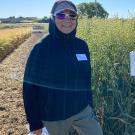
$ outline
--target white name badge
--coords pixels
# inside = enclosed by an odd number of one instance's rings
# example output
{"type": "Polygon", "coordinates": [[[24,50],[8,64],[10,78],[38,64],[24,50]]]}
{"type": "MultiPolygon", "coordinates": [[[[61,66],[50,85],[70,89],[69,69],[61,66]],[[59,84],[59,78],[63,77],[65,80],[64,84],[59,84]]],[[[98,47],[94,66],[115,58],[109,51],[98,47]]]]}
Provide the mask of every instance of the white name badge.
{"type": "Polygon", "coordinates": [[[79,61],[83,61],[88,60],[86,54],[76,54],[77,60],[79,61]]]}
{"type": "Polygon", "coordinates": [[[130,74],[131,76],[135,76],[135,51],[131,51],[133,52],[130,52],[130,74]]]}

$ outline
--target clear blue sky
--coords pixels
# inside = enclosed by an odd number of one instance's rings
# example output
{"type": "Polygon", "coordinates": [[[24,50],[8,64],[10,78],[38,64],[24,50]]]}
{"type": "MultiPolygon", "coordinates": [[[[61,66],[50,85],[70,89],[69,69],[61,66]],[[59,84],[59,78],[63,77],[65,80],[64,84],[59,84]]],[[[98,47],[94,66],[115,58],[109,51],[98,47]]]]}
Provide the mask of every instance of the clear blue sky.
{"type": "MultiPolygon", "coordinates": [[[[37,17],[41,18],[45,16],[49,16],[50,11],[52,6],[55,1],[56,0],[0,0],[0,18],[12,16],[18,17],[20,16],[27,17],[25,16],[32,17],[37,17]]],[[[110,15],[110,17],[114,17],[113,16],[118,14],[120,18],[121,17],[126,17],[130,15],[130,14],[134,16],[135,16],[135,0],[97,0],[107,11],[110,15]]],[[[93,2],[96,0],[71,0],[76,4],[78,4],[84,2],[93,2]]]]}

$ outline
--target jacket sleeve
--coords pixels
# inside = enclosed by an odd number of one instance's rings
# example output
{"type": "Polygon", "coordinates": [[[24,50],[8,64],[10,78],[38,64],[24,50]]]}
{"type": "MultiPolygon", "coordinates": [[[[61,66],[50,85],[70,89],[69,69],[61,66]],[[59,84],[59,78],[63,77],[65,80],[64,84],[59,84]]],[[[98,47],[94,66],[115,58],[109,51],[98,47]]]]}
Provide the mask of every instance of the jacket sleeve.
{"type": "MultiPolygon", "coordinates": [[[[28,122],[30,127],[30,131],[34,131],[35,130],[40,129],[44,126],[43,125],[41,121],[40,116],[39,102],[38,98],[39,100],[39,91],[38,86],[28,82],[24,79],[23,82],[23,97],[24,105],[26,116],[26,118],[28,122]]],[[[32,58],[33,56],[33,51],[32,51],[27,61],[27,63],[25,69],[24,78],[27,78],[31,71],[32,62],[34,62],[32,58]],[[26,74],[27,72],[27,76],[26,74]]],[[[35,49],[34,50],[35,52],[35,49]]]]}
{"type": "Polygon", "coordinates": [[[41,129],[43,127],[40,117],[39,107],[38,98],[39,98],[38,95],[38,90],[37,86],[24,82],[23,85],[23,94],[24,106],[26,114],[26,117],[30,127],[30,131],[35,131],[33,130],[41,129]]]}

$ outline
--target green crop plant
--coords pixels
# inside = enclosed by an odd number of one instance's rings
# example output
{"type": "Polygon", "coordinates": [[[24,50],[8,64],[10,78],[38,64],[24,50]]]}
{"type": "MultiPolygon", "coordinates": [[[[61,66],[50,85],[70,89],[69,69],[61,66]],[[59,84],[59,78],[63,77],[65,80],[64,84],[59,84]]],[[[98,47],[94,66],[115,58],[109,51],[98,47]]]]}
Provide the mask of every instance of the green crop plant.
{"type": "Polygon", "coordinates": [[[130,66],[129,55],[130,51],[135,50],[135,19],[100,19],[95,18],[91,19],[80,19],[79,21],[77,35],[82,38],[88,43],[91,54],[92,76],[92,89],[93,93],[95,110],[102,126],[105,135],[135,135],[135,78],[130,76],[130,66]]]}

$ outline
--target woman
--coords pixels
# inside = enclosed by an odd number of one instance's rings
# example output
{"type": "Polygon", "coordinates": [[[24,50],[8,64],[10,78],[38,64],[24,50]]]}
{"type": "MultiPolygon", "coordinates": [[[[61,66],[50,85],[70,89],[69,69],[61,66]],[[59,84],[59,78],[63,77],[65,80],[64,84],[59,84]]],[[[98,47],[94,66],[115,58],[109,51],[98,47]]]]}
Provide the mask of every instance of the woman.
{"type": "Polygon", "coordinates": [[[45,126],[50,134],[51,135],[67,135],[71,128],[75,129],[79,135],[102,135],[102,130],[92,110],[92,104],[91,81],[91,75],[90,56],[87,44],[83,40],[76,37],[77,20],[78,20],[77,10],[75,6],[71,1],[65,0],[59,0],[54,3],[51,13],[52,15],[50,19],[49,26],[49,34],[37,44],[36,44],[31,52],[27,62],[24,76],[23,89],[24,106],[25,108],[27,120],[29,123],[31,132],[36,135],[41,135],[42,131],[41,129],[45,126]]]}

